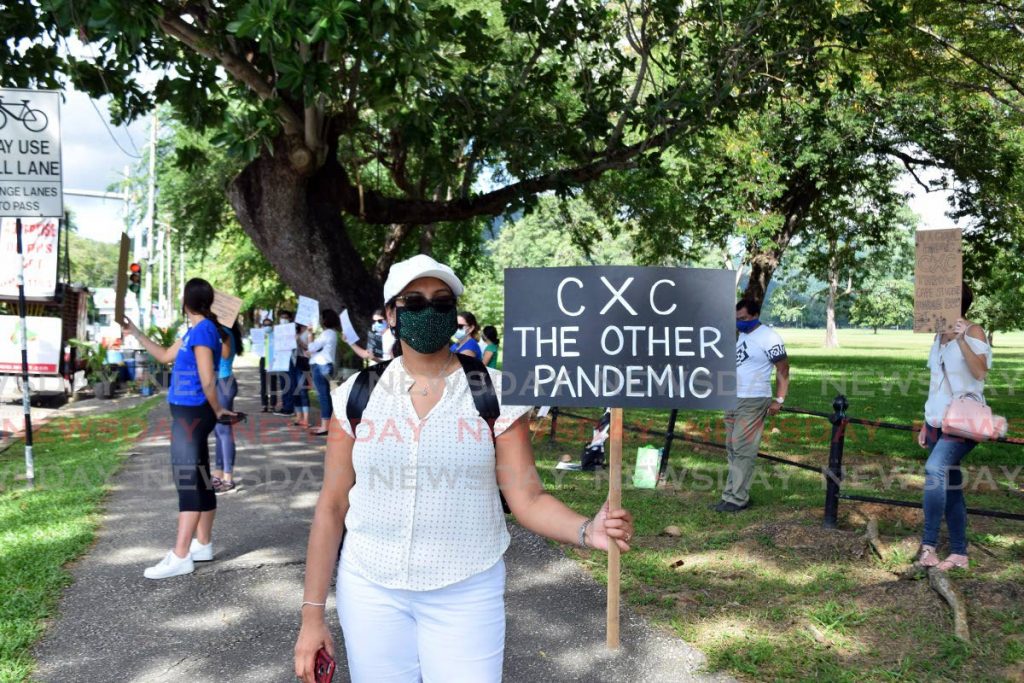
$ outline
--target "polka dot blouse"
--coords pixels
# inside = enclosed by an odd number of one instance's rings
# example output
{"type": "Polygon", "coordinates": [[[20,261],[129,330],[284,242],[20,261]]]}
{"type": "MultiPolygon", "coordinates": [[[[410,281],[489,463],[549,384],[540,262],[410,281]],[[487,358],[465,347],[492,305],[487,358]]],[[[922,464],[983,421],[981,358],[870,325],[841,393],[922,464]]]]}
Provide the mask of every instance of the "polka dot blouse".
{"type": "MultiPolygon", "coordinates": [[[[443,396],[423,420],[418,417],[408,390],[413,382],[400,357],[388,366],[372,392],[354,436],[345,409],[355,374],[333,392],[336,419],[348,434],[356,438],[352,457],[357,479],[349,495],[345,543],[346,560],[365,578],[384,587],[420,591],[440,588],[461,581],[491,567],[501,558],[510,541],[496,483],[495,453],[489,428],[476,409],[464,371],[457,371],[447,376],[443,396]]],[[[526,406],[503,405],[493,432],[499,435],[531,408],[526,406]]],[[[490,368],[492,382],[500,393],[501,373],[490,368]]]]}

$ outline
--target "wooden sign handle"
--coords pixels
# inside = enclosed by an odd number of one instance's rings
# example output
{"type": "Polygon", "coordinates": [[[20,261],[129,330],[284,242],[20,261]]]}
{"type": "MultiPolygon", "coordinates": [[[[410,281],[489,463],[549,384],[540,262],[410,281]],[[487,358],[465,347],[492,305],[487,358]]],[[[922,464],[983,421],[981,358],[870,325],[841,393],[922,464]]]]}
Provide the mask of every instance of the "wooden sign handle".
{"type": "MultiPolygon", "coordinates": [[[[607,649],[617,650],[620,645],[620,552],[616,543],[610,540],[608,550],[608,586],[607,609],[607,649]]],[[[623,408],[612,408],[609,439],[610,444],[608,473],[609,477],[609,488],[608,503],[609,511],[619,509],[621,505],[623,408]]]]}

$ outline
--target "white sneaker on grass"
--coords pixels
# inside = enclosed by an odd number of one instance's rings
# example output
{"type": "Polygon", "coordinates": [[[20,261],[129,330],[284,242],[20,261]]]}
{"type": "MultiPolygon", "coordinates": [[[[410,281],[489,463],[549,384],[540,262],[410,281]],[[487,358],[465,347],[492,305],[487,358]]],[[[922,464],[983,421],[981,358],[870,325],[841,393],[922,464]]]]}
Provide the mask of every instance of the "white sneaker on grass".
{"type": "Polygon", "coordinates": [[[195,562],[205,562],[214,560],[214,555],[212,541],[206,545],[199,543],[198,539],[193,538],[190,547],[190,551],[191,559],[195,562]]]}
{"type": "Polygon", "coordinates": [[[159,563],[148,568],[143,572],[146,579],[162,579],[192,573],[194,570],[194,564],[191,555],[184,558],[177,557],[172,549],[159,563]]]}

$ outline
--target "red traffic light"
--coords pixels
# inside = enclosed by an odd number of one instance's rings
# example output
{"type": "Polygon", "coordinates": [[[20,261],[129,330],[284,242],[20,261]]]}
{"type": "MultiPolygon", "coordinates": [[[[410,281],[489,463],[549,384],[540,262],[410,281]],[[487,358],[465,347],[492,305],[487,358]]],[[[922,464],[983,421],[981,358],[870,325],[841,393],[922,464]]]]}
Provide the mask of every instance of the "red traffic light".
{"type": "Polygon", "coordinates": [[[136,274],[141,272],[141,265],[138,263],[131,263],[129,269],[131,273],[136,273],[136,274]]]}

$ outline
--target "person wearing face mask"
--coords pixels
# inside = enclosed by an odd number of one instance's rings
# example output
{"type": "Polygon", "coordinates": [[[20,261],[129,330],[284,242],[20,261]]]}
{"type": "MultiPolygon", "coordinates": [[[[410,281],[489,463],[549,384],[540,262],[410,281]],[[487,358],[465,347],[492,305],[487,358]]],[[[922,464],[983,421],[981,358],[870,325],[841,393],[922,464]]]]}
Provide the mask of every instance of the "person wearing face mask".
{"type": "Polygon", "coordinates": [[[476,317],[470,311],[462,311],[457,318],[457,327],[453,336],[455,341],[450,348],[452,352],[474,357],[478,360],[482,360],[483,352],[477,339],[480,329],[476,317]]]}
{"type": "Polygon", "coordinates": [[[267,371],[267,367],[272,365],[273,346],[272,341],[273,321],[269,318],[264,318],[261,325],[264,333],[263,348],[259,363],[261,411],[265,413],[276,408],[277,398],[276,378],[274,374],[267,371]]]}
{"type": "MultiPolygon", "coordinates": [[[[295,364],[297,349],[292,351],[288,371],[279,371],[272,373],[277,377],[278,388],[281,395],[281,409],[272,412],[277,416],[292,416],[296,415],[295,406],[295,397],[297,386],[292,380],[295,364]]],[[[279,314],[279,324],[287,324],[293,322],[293,317],[291,311],[281,310],[279,314]]]]}
{"type": "Polygon", "coordinates": [[[376,309],[373,314],[373,318],[368,338],[368,349],[370,356],[371,362],[379,362],[385,359],[385,350],[383,337],[387,327],[383,309],[376,309]]]}
{"type": "Polygon", "coordinates": [[[742,299],[736,306],[737,345],[737,408],[725,412],[726,443],[729,467],[728,479],[720,501],[712,507],[715,511],[732,513],[747,509],[750,505],[749,493],[766,416],[778,414],[782,407],[789,388],[789,361],[783,340],[776,331],[760,322],[760,304],[750,299],[742,299]],[[776,388],[774,396],[771,389],[771,377],[774,369],[776,377],[776,388]]]}
{"type": "Polygon", "coordinates": [[[605,551],[612,542],[625,552],[634,529],[628,510],[608,510],[607,503],[592,519],[573,511],[544,491],[534,462],[529,425],[530,407],[503,404],[500,397],[501,373],[451,351],[448,343],[457,326],[457,298],[464,290],[454,271],[423,254],[393,265],[384,287],[386,319],[400,340],[395,359],[379,369],[365,369],[334,390],[335,419],[331,420],[324,465],[324,479],[311,527],[307,554],[301,628],[294,651],[295,674],[306,683],[314,683],[314,660],[321,647],[333,656],[334,646],[324,614],[332,578],[337,571],[336,604],[345,641],[350,679],[355,683],[386,681],[466,681],[493,683],[501,680],[505,639],[505,569],[503,555],[511,540],[499,496],[499,487],[520,526],[557,541],[605,551]],[[491,421],[481,417],[472,386],[493,385],[497,416],[491,421]],[[358,419],[344,408],[362,378],[353,402],[366,398],[358,419]],[[367,397],[366,379],[378,377],[367,397]]]}

